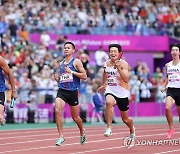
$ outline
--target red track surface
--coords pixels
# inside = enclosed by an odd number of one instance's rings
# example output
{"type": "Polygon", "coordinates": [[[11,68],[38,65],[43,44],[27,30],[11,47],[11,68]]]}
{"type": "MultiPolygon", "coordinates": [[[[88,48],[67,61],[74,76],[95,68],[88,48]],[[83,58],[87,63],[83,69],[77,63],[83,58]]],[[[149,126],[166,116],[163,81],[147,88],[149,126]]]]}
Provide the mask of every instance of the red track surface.
{"type": "MultiPolygon", "coordinates": [[[[130,153],[147,154],[157,153],[161,154],[166,153],[180,153],[180,129],[179,124],[175,124],[175,132],[173,138],[176,141],[176,145],[167,145],[169,144],[163,145],[137,145],[130,149],[125,148],[123,145],[123,139],[129,135],[128,128],[123,125],[117,126],[113,126],[113,135],[110,137],[104,137],[103,135],[105,127],[101,126],[93,127],[86,127],[87,141],[85,145],[80,145],[79,140],[79,133],[77,127],[71,128],[65,128],[64,133],[65,141],[63,145],[59,147],[55,146],[55,144],[58,134],[56,129],[41,129],[31,130],[1,131],[0,134],[0,154],[12,153],[17,154],[79,154],[83,153],[100,154],[100,153],[107,154],[117,153],[117,154],[121,153],[125,153],[130,154],[130,153]]],[[[142,141],[143,141],[143,144],[148,140],[166,140],[167,129],[167,125],[163,124],[154,124],[152,125],[136,125],[136,131],[137,139],[136,143],[142,141]]]]}

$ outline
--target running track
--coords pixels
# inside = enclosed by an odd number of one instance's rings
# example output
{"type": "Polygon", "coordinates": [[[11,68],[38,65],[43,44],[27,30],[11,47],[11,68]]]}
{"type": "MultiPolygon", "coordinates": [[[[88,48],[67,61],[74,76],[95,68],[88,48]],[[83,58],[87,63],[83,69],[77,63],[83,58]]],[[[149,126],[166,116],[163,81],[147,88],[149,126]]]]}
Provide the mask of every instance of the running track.
{"type": "MultiPolygon", "coordinates": [[[[80,145],[79,140],[79,133],[77,127],[64,128],[64,133],[65,141],[63,145],[58,147],[55,144],[57,137],[58,133],[56,128],[42,129],[17,130],[6,130],[0,131],[0,154],[32,154],[84,154],[88,153],[93,154],[110,154],[117,153],[115,154],[123,153],[132,154],[130,153],[145,154],[143,153],[149,154],[156,153],[154,154],[176,153],[180,153],[180,124],[175,124],[175,133],[173,137],[177,142],[178,140],[178,145],[163,145],[159,146],[155,145],[136,145],[132,148],[128,149],[123,146],[123,139],[130,134],[129,133],[127,127],[123,125],[113,125],[113,135],[110,137],[104,137],[103,134],[106,126],[86,126],[87,141],[85,145],[80,145]]],[[[166,140],[167,124],[146,124],[140,125],[136,125],[136,130],[137,140],[166,140]]]]}

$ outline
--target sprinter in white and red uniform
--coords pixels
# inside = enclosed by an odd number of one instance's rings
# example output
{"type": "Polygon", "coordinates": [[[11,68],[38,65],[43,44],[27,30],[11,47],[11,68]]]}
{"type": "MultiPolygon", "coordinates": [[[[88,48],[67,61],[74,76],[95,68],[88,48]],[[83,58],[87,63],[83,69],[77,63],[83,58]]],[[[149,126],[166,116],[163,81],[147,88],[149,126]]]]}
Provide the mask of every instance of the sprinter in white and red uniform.
{"type": "Polygon", "coordinates": [[[103,92],[101,91],[105,90],[106,102],[106,110],[105,108],[106,114],[107,128],[104,134],[107,137],[112,135],[112,126],[113,110],[113,106],[117,104],[120,111],[121,117],[123,122],[129,127],[130,133],[130,138],[135,141],[135,127],[133,126],[133,122],[131,118],[130,119],[128,115],[129,105],[129,99],[128,99],[130,95],[129,85],[128,85],[130,74],[128,70],[128,63],[124,60],[122,59],[118,60],[118,57],[121,51],[121,46],[118,44],[110,44],[109,47],[109,55],[110,59],[105,62],[103,66],[104,67],[104,71],[102,85],[98,90],[98,92],[103,92]]]}
{"type": "Polygon", "coordinates": [[[173,118],[171,110],[171,109],[175,102],[176,104],[179,117],[179,122],[180,120],[180,44],[171,44],[170,47],[172,57],[172,61],[171,61],[165,65],[166,69],[167,76],[165,86],[162,90],[162,92],[166,91],[167,88],[166,103],[166,116],[169,127],[169,129],[168,133],[167,138],[171,138],[174,132],[173,123],[173,118]]]}

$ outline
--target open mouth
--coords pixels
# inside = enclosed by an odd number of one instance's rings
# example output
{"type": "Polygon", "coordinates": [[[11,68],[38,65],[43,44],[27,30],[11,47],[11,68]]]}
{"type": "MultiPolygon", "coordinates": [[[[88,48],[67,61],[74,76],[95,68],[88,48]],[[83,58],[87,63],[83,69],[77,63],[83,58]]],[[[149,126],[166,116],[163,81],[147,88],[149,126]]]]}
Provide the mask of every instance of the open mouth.
{"type": "Polygon", "coordinates": [[[116,56],[114,55],[110,56],[113,58],[116,58],[116,56]]]}

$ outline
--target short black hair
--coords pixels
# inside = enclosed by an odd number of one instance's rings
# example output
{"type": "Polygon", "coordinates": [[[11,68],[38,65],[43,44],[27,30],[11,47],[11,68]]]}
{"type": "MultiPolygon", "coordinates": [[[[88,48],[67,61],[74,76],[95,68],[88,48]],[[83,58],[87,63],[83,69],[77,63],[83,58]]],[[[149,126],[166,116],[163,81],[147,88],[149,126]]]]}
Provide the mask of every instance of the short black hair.
{"type": "Polygon", "coordinates": [[[122,45],[116,44],[110,44],[109,47],[109,52],[111,47],[116,47],[120,53],[122,51],[121,46],[122,45]]]}
{"type": "Polygon", "coordinates": [[[170,48],[170,52],[171,51],[173,47],[178,47],[180,52],[180,44],[172,43],[171,43],[169,47],[170,48]]]}
{"type": "Polygon", "coordinates": [[[67,44],[71,44],[74,49],[75,49],[75,46],[72,42],[68,41],[70,42],[66,42],[65,41],[64,46],[67,44]]]}

